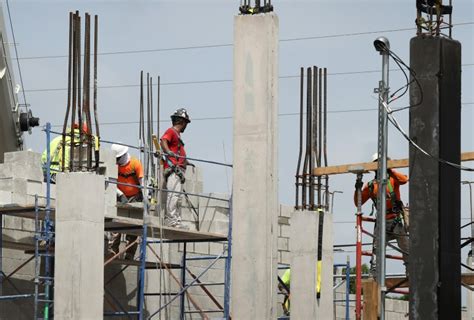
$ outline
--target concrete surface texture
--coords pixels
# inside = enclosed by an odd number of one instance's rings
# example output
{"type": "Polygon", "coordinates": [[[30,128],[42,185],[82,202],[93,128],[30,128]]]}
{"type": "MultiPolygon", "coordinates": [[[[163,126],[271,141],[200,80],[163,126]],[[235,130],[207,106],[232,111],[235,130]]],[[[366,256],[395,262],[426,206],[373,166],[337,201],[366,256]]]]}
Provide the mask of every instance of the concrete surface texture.
{"type": "Polygon", "coordinates": [[[274,13],[253,15],[239,15],[234,18],[234,89],[233,200],[233,243],[231,308],[234,319],[272,319],[276,317],[277,275],[277,214],[278,210],[277,187],[277,148],[278,140],[277,119],[278,109],[277,105],[278,87],[278,33],[279,27],[278,18],[274,13]]]}
{"type": "Polygon", "coordinates": [[[333,319],[333,308],[334,292],[333,287],[334,271],[333,264],[334,266],[333,243],[333,216],[326,211],[319,214],[324,214],[323,234],[322,255],[322,265],[321,263],[322,270],[318,269],[317,271],[321,276],[321,294],[319,299],[317,299],[316,310],[316,315],[318,319],[325,319],[329,320],[333,319]]]}
{"type": "Polygon", "coordinates": [[[105,205],[104,188],[105,184],[104,177],[93,173],[74,172],[58,174],[57,179],[57,191],[56,221],[55,230],[56,234],[55,249],[55,280],[54,309],[55,319],[101,319],[103,315],[104,275],[103,269],[104,259],[104,249],[103,245],[104,231],[104,213],[105,205]]]}
{"type": "Polygon", "coordinates": [[[297,320],[312,319],[316,319],[316,272],[317,250],[318,226],[318,219],[319,213],[314,211],[294,211],[291,218],[290,237],[291,241],[290,246],[292,256],[291,265],[291,318],[297,320]]]}

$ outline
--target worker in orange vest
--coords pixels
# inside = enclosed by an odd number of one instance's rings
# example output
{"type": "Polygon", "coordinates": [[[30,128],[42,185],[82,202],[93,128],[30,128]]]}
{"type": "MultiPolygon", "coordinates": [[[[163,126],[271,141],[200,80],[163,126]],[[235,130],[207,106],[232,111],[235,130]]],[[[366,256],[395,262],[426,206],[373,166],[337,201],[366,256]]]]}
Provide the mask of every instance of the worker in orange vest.
{"type": "MultiPolygon", "coordinates": [[[[123,204],[134,202],[143,202],[143,195],[142,190],[144,173],[142,163],[136,158],[131,156],[128,151],[128,147],[118,144],[113,144],[111,148],[116,154],[116,161],[118,168],[117,201],[123,204]]],[[[121,233],[113,233],[110,242],[110,248],[115,254],[119,252],[119,248],[121,236],[121,233]]],[[[125,255],[125,259],[133,260],[138,244],[136,243],[129,248],[128,248],[125,255]]],[[[126,246],[137,240],[137,236],[128,234],[126,236],[126,246]]]]}
{"type": "MultiPolygon", "coordinates": [[[[404,207],[400,195],[400,186],[406,184],[409,180],[407,176],[393,169],[387,169],[388,177],[387,184],[386,211],[386,242],[392,240],[396,240],[398,245],[402,252],[405,269],[407,270],[409,243],[407,228],[404,224],[404,207]]],[[[374,206],[376,207],[377,196],[378,192],[377,173],[375,173],[374,179],[363,185],[361,195],[362,193],[362,204],[368,201],[366,200],[372,199],[374,206]]],[[[372,259],[371,260],[371,273],[375,278],[376,268],[376,264],[375,260],[376,254],[376,235],[374,231],[372,259]]],[[[357,207],[358,200],[357,189],[361,186],[356,185],[356,189],[354,195],[354,202],[357,207]]],[[[375,162],[379,159],[378,153],[375,153],[372,157],[372,161],[375,162]]]]}

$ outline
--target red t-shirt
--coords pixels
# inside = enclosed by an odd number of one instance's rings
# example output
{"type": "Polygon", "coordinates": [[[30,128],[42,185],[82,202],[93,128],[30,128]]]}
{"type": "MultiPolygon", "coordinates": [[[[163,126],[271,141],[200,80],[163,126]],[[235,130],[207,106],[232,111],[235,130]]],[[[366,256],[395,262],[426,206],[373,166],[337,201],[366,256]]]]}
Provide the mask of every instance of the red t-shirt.
{"type": "Polygon", "coordinates": [[[184,148],[184,144],[180,137],[180,133],[176,131],[172,126],[171,128],[167,129],[161,138],[161,140],[166,140],[168,144],[169,150],[181,157],[178,158],[174,157],[167,157],[164,166],[166,168],[170,167],[168,161],[170,160],[173,165],[181,167],[185,169],[186,153],[184,148]]]}

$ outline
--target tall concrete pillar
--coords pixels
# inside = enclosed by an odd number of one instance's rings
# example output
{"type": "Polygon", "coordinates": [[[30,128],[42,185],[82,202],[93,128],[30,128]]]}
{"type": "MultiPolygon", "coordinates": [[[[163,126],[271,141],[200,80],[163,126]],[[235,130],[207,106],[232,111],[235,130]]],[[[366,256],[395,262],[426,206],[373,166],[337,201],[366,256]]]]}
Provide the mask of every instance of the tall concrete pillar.
{"type": "Polygon", "coordinates": [[[461,319],[461,259],[459,245],[461,240],[460,225],[460,169],[440,162],[438,158],[460,165],[461,139],[461,44],[457,41],[441,37],[430,37],[420,36],[412,39],[410,43],[410,64],[418,81],[410,84],[410,104],[417,107],[410,108],[410,138],[431,156],[427,156],[413,146],[410,147],[410,216],[410,250],[408,267],[410,276],[410,319],[461,319]]]}
{"type": "Polygon", "coordinates": [[[316,285],[317,269],[316,271],[317,257],[318,220],[319,214],[315,211],[294,211],[291,217],[290,232],[291,270],[291,283],[290,287],[291,293],[291,319],[299,320],[312,319],[316,319],[316,285]]]}
{"type": "Polygon", "coordinates": [[[73,173],[58,174],[57,179],[56,223],[55,228],[56,233],[55,246],[55,265],[54,314],[56,319],[103,319],[103,290],[104,284],[103,280],[104,248],[104,212],[105,208],[104,191],[105,185],[104,176],[88,173],[73,172],[73,173]]]}
{"type": "Polygon", "coordinates": [[[278,209],[277,186],[277,153],[278,133],[277,129],[278,63],[278,17],[272,13],[253,15],[239,15],[234,18],[234,110],[233,211],[232,290],[231,294],[232,314],[233,319],[275,319],[277,315],[276,311],[277,283],[277,221],[278,209]]]}

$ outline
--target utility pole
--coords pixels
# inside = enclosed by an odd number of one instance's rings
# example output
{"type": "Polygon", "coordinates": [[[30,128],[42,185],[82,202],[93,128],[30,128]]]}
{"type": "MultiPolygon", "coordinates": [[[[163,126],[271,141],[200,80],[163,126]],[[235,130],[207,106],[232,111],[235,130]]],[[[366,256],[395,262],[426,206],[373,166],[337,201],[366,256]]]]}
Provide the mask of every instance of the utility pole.
{"type": "Polygon", "coordinates": [[[377,249],[376,253],[377,281],[379,285],[379,299],[380,297],[379,320],[385,320],[385,295],[386,291],[385,280],[386,267],[385,263],[386,223],[386,199],[387,177],[387,166],[388,116],[386,108],[388,104],[389,80],[389,57],[390,45],[388,39],[384,37],[379,37],[374,42],[375,49],[382,55],[382,79],[379,83],[379,87],[375,91],[379,94],[378,127],[378,158],[377,181],[378,186],[377,205],[377,249]]]}

